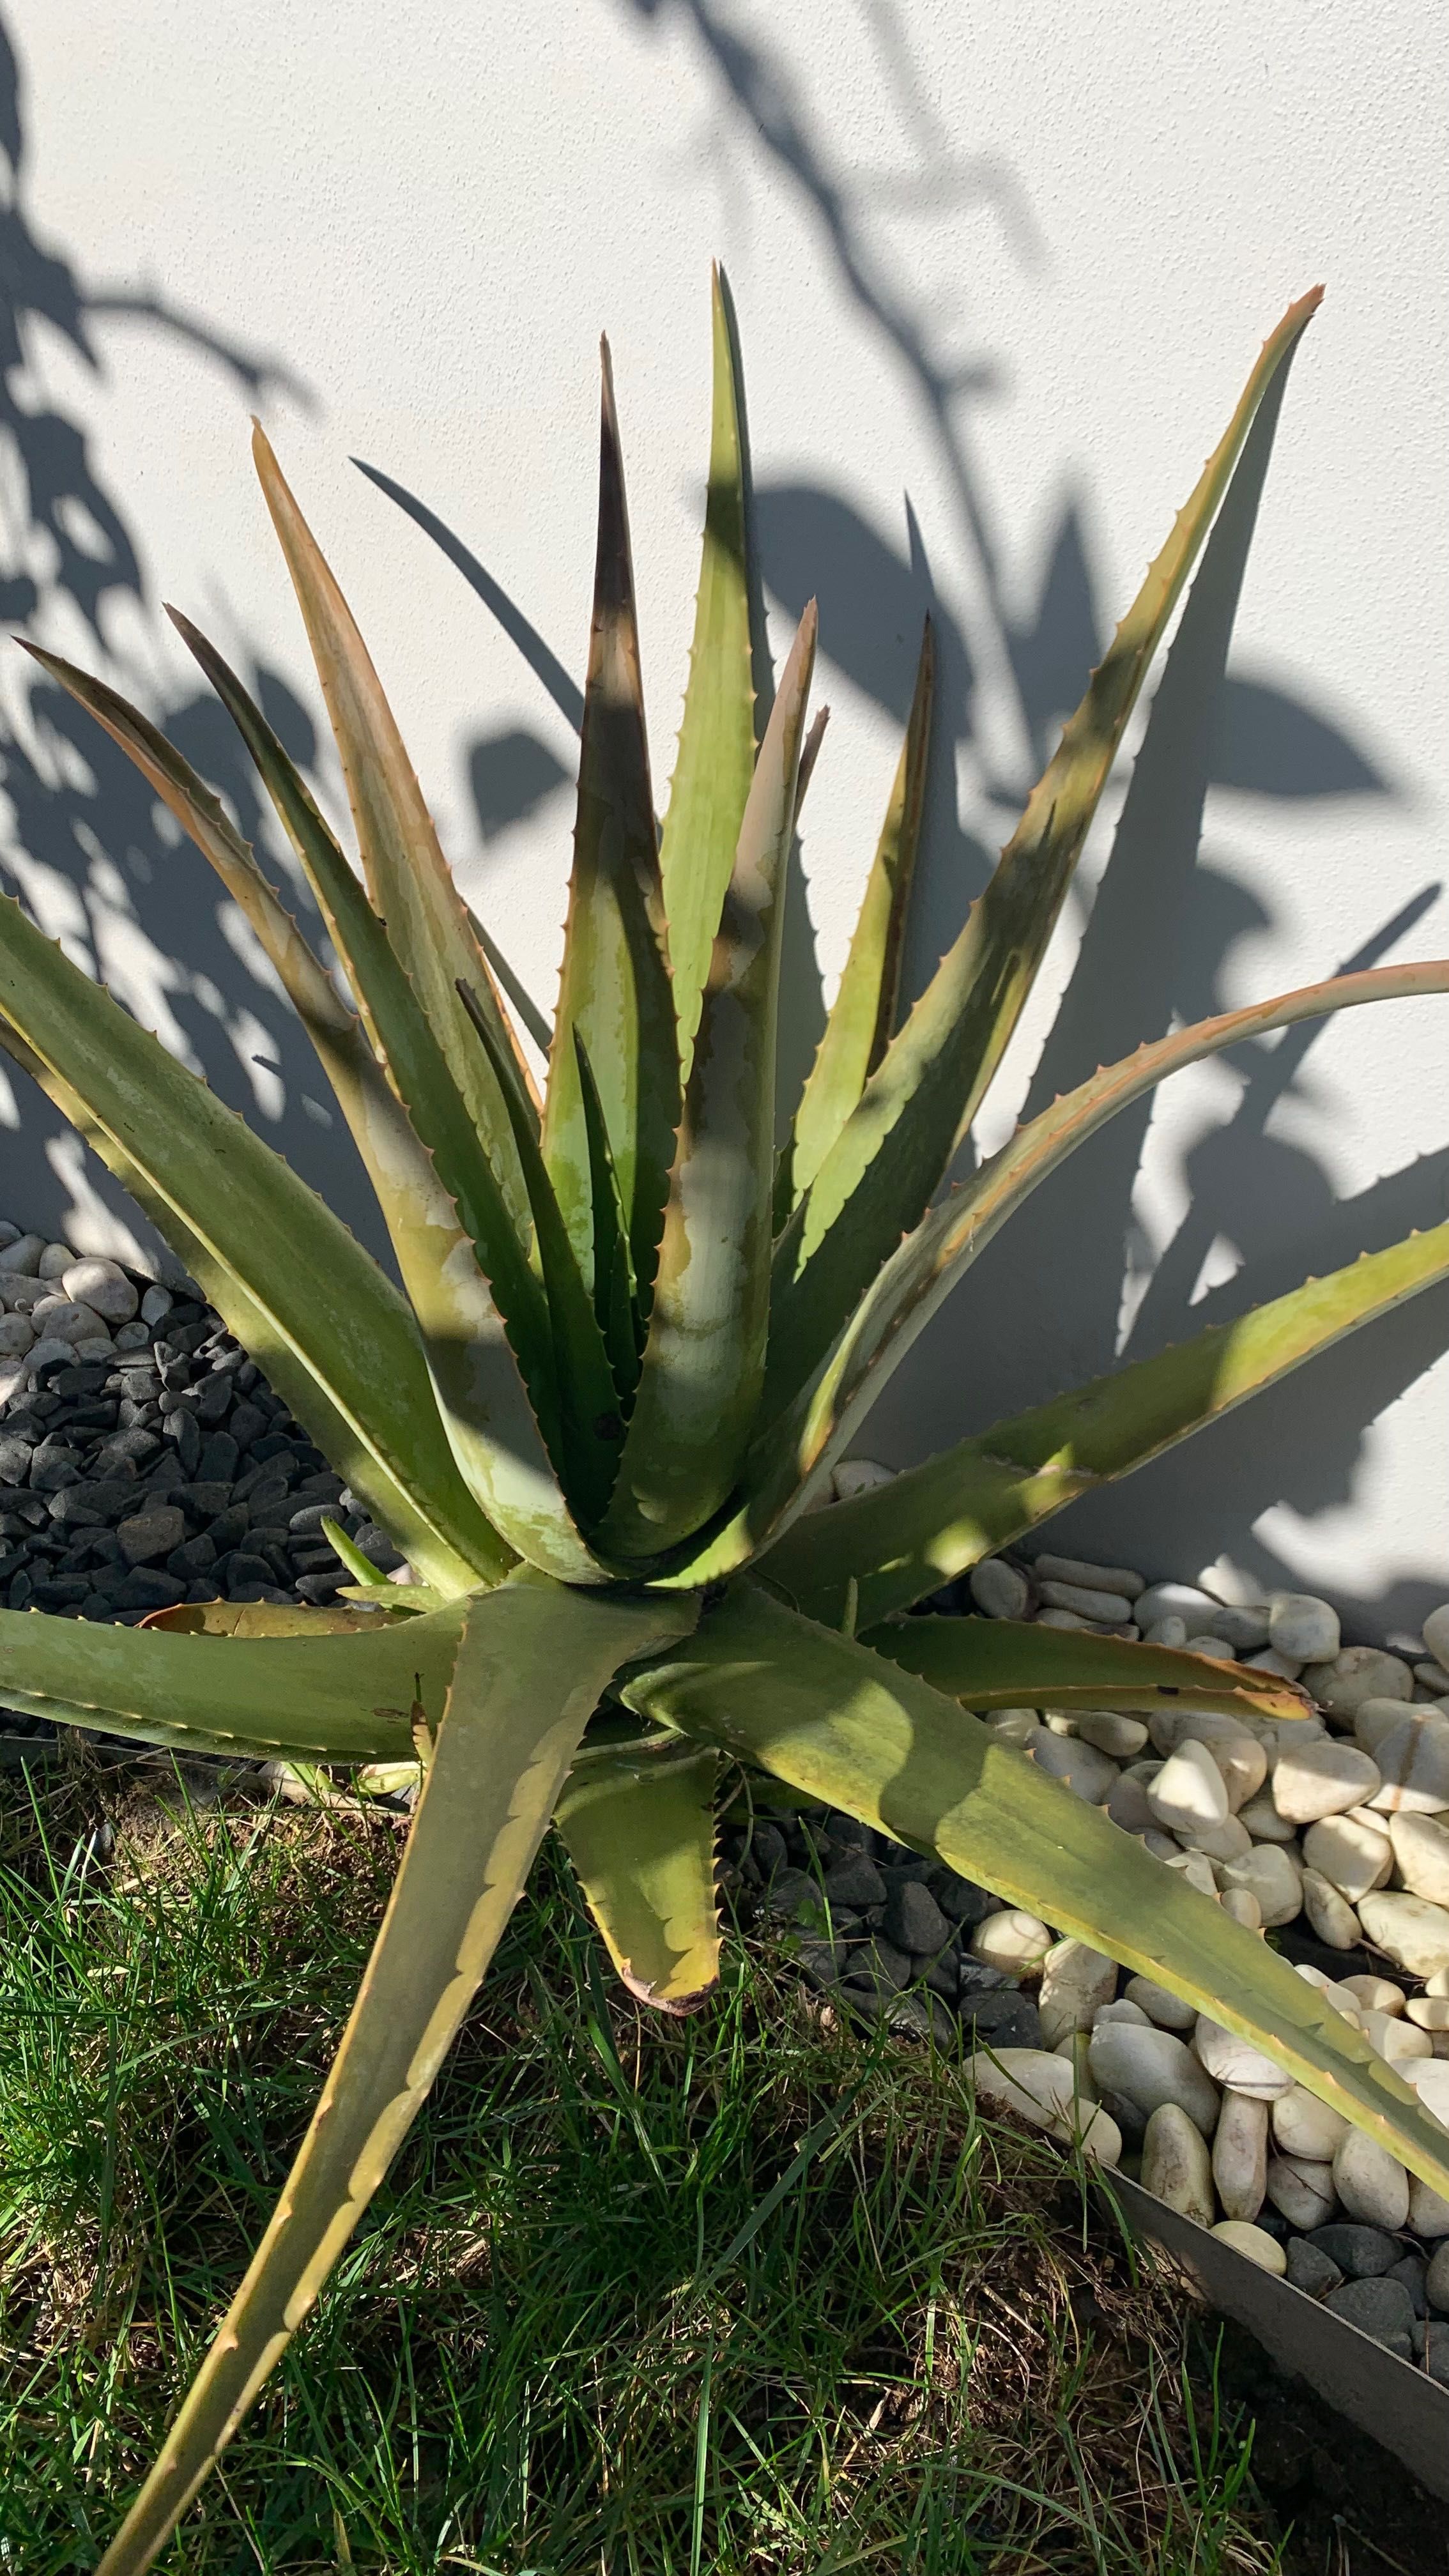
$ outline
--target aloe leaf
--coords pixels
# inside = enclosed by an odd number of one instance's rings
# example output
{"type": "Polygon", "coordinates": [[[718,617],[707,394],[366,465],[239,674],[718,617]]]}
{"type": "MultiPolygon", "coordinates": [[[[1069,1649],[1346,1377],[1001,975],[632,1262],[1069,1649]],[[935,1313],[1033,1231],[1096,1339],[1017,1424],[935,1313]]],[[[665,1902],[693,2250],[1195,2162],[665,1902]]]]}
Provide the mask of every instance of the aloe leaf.
{"type": "MultiPolygon", "coordinates": [[[[237,1602],[219,1599],[201,1603],[184,1603],[150,1612],[138,1624],[141,1631],[244,1638],[318,1636],[331,1634],[377,1636],[388,1623],[385,1613],[402,1608],[402,1593],[423,1588],[385,1585],[385,1597],[377,1598],[369,1586],[369,1604],[360,1607],[340,1597],[330,1603],[313,1605],[271,1601],[237,1602]]],[[[440,1611],[450,1606],[430,1592],[423,1606],[440,1611]]]]}
{"type": "Polygon", "coordinates": [[[786,866],[793,827],[796,774],[816,637],[814,602],[807,606],[780,683],[752,782],[714,944],[679,1136],[640,1380],[610,1510],[599,1532],[599,1549],[621,1562],[647,1559],[699,1527],[730,1493],[755,1412],[764,1371],[768,1316],[777,999],[786,866]]]}
{"type": "Polygon", "coordinates": [[[399,1875],[358,1996],[310,2128],[240,2290],[124,2524],[100,2563],[99,2576],[143,2576],[311,2307],[426,2098],[517,1901],[583,1730],[601,1691],[621,1662],[660,1645],[681,1628],[658,1603],[585,1595],[515,1579],[467,1606],[440,1723],[399,1875]]]}
{"type": "Polygon", "coordinates": [[[470,923],[496,984],[509,1001],[527,1033],[544,1057],[548,1057],[552,1044],[553,1033],[549,1023],[485,926],[469,906],[470,923]]]}
{"type": "Polygon", "coordinates": [[[687,1085],[712,948],[734,862],[756,758],[755,703],[752,681],[747,527],[739,359],[723,281],[717,267],[712,276],[713,384],[711,441],[704,535],[689,679],[660,856],[682,1087],[687,1085]]]}
{"type": "Polygon", "coordinates": [[[884,1657],[802,1618],[743,1583],[710,1610],[691,1639],[624,1687],[626,1704],[646,1717],[664,1720],[925,1853],[1156,1982],[1253,2043],[1442,2194],[1449,2197],[1449,2134],[1423,2109],[1404,2079],[1277,1954],[1090,1806],[996,1739],[982,1721],[884,1657]]]}
{"type": "Polygon", "coordinates": [[[904,929],[919,842],[926,782],[934,685],[934,641],[930,619],[926,619],[911,709],[887,811],[841,981],[794,1120],[791,1154],[792,1203],[807,1193],[871,1076],[882,1061],[896,1025],[904,929]]]}
{"type": "Polygon", "coordinates": [[[774,1414],[790,1401],[825,1355],[840,1324],[908,1229],[915,1227],[978,1110],[1031,988],[1143,680],[1226,490],[1259,404],[1288,360],[1321,297],[1317,289],[1293,305],[1265,345],[1232,420],[1109,647],[978,903],[848,1118],[777,1248],[765,1414],[774,1414]]]}
{"type": "Polygon", "coordinates": [[[593,1204],[592,1224],[594,1304],[621,1404],[630,1403],[637,1385],[644,1330],[638,1302],[622,1198],[599,1093],[587,1049],[575,1032],[579,1087],[586,1132],[593,1204]]]}
{"type": "Polygon", "coordinates": [[[761,1561],[762,1573],[809,1615],[838,1626],[853,1582],[862,1626],[903,1610],[1105,1481],[1130,1472],[1287,1375],[1353,1331],[1449,1275],[1449,1222],[1303,1284],[1245,1315],[1000,1423],[907,1471],[884,1487],[797,1520],[761,1561]]]}
{"type": "Polygon", "coordinates": [[[646,1302],[654,1273],[679,1113],[679,1060],[665,930],[659,847],[646,737],[627,507],[608,346],[603,346],[598,531],[593,615],[581,742],[574,855],[558,1003],[543,1122],[543,1152],[583,1276],[593,1281],[593,1169],[575,1038],[586,1048],[596,1081],[624,1213],[634,1275],[646,1302]]]}
{"type": "MultiPolygon", "coordinates": [[[[501,1185],[417,996],[360,884],[289,757],[235,673],[191,622],[172,610],[173,621],[232,716],[306,873],[403,1113],[391,1114],[373,1081],[361,1117],[342,1099],[392,1238],[405,1285],[424,1335],[450,1440],[468,1483],[500,1526],[512,1520],[527,1552],[562,1576],[586,1571],[554,1474],[565,1450],[552,1325],[543,1289],[529,1265],[501,1185]]],[[[475,996],[511,1142],[523,1138],[537,1156],[537,1136],[485,1001],[475,996]]]]}
{"type": "MultiPolygon", "coordinates": [[[[585,1523],[601,1516],[613,1482],[623,1428],[617,1412],[617,1396],[603,1334],[536,1135],[519,1104],[514,1104],[515,1136],[534,1221],[536,1248],[550,1316],[554,1358],[553,1379],[558,1392],[560,1453],[571,1510],[585,1523]]],[[[463,986],[460,996],[485,1050],[493,1055],[497,1044],[474,988],[463,986]]]]}
{"type": "Polygon", "coordinates": [[[527,1239],[528,1207],[504,1099],[490,1061],[480,1057],[456,991],[460,978],[476,987],[493,1021],[513,1087],[528,1101],[528,1077],[446,862],[390,707],[354,620],[258,424],[252,440],[255,465],[301,608],[343,768],[373,910],[386,924],[388,941],[418,998],[511,1210],[520,1243],[527,1239]]]}
{"type": "Polygon", "coordinates": [[[495,1580],[505,1552],[457,1473],[413,1317],[402,1297],[334,1214],[251,1129],[53,946],[10,898],[0,903],[0,1011],[41,1068],[48,1092],[106,1157],[202,1283],[232,1326],[350,1483],[357,1457],[374,1464],[372,1488],[401,1506],[384,1517],[414,1562],[450,1588],[457,1588],[458,1561],[495,1580]]]}
{"type": "Polygon", "coordinates": [[[1352,1007],[1449,991],[1449,962],[1439,959],[1346,974],[1180,1030],[1097,1073],[1030,1121],[967,1182],[929,1212],[886,1265],[839,1339],[825,1369],[782,1424],[767,1427],[745,1467],[746,1508],[708,1562],[690,1567],[691,1582],[728,1570],[750,1529],[758,1545],[770,1527],[795,1516],[830,1464],[844,1452],[889,1376],[957,1281],[1034,1189],[1109,1119],[1184,1066],[1273,1030],[1352,1007]]]}
{"type": "Polygon", "coordinates": [[[1274,1721],[1298,1719],[1306,1714],[1305,1696],[1293,1686],[1256,1670],[1134,1640],[988,1618],[926,1615],[888,1620],[863,1634],[860,1641],[972,1711],[1024,1706],[1072,1710],[1184,1710],[1274,1721]]]}
{"type": "Polygon", "coordinates": [[[132,1628],[26,1612],[0,1611],[0,1692],[5,1704],[86,1729],[116,1732],[165,1747],[264,1757],[282,1755],[343,1762],[413,1757],[409,1710],[418,1699],[432,1723],[439,1717],[462,1622],[464,1605],[456,1601],[429,1617],[393,1620],[359,1612],[366,1625],[339,1635],[325,1613],[307,1614],[289,1605],[186,1605],[162,1627],[132,1628]],[[242,1608],[256,1611],[228,1634],[226,1619],[242,1608]],[[199,1631],[181,1626],[193,1616],[204,1622],[199,1631]]]}
{"type": "Polygon", "coordinates": [[[673,1738],[655,1747],[588,1752],[577,1761],[558,1803],[555,1819],[590,1907],[622,1980],[642,2002],[673,2014],[686,2014],[701,2005],[718,1979],[720,1932],[714,1880],[714,1793],[720,1765],[716,1753],[673,1738]]]}

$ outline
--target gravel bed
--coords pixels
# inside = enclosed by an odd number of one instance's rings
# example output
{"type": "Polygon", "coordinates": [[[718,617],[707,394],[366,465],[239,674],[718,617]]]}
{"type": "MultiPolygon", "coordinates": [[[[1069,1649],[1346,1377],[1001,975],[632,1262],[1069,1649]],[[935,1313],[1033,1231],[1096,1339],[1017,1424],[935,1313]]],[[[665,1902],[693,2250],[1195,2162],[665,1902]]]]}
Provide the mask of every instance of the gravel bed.
{"type": "MultiPolygon", "coordinates": [[[[1262,2056],[1141,1977],[845,1816],[762,1809],[726,1825],[722,1878],[740,1916],[778,1930],[825,2009],[976,2053],[981,2094],[1060,2136],[1070,2135],[1449,2386],[1449,2205],[1262,2056]]],[[[1449,2125],[1449,1605],[1388,1646],[1344,1645],[1331,1605],[1305,1595],[1230,1605],[1195,1587],[1045,1554],[989,1559],[925,1607],[1134,1637],[1248,1664],[1300,1682],[1316,1706],[1294,1721],[1010,1708],[987,1720],[996,1732],[1289,1955],[1449,2125]]],[[[192,1283],[172,1287],[0,1221],[0,1605],[127,1623],[183,1601],[328,1601],[349,1578],[319,1525],[332,1515],[378,1570],[407,1580],[408,1570],[192,1283]]],[[[0,1710],[0,1765],[45,1764],[60,1748],[48,1722],[0,1710]]],[[[889,1470],[856,1460],[836,1470],[837,1499],[886,1479],[889,1470]]]]}

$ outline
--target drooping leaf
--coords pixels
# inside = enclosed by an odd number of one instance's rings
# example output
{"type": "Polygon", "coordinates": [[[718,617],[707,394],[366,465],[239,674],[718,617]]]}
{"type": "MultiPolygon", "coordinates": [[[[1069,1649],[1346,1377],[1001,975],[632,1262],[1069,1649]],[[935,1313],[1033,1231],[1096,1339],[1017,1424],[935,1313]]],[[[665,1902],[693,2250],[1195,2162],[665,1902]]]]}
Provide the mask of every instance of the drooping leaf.
{"type": "Polygon", "coordinates": [[[437,1723],[465,1609],[455,1601],[429,1617],[391,1620],[373,1613],[351,1633],[334,1633],[329,1617],[283,1605],[184,1605],[158,1628],[131,1628],[24,1612],[0,1611],[0,1694],[6,1704],[68,1724],[122,1734],[170,1748],[262,1757],[288,1755],[338,1762],[412,1758],[409,1710],[416,1699],[437,1723]],[[241,1608],[245,1614],[231,1634],[224,1623],[241,1608]],[[320,1634],[297,1623],[316,1619],[320,1634]]]}
{"type": "Polygon", "coordinates": [[[885,1053],[896,1026],[904,929],[919,842],[926,782],[934,685],[934,639],[929,617],[925,624],[912,705],[891,796],[841,981],[796,1113],[790,1150],[792,1205],[806,1193],[885,1053]]]}
{"type": "MultiPolygon", "coordinates": [[[[375,1636],[389,1623],[383,1615],[406,1587],[388,1585],[375,1606],[358,1606],[340,1599],[323,1605],[264,1601],[236,1602],[220,1599],[199,1603],[185,1603],[149,1612],[138,1624],[142,1630],[186,1635],[255,1638],[305,1637],[333,1634],[375,1636]]],[[[449,1606],[430,1594],[427,1606],[437,1610],[449,1606]]]]}
{"type": "Polygon", "coordinates": [[[593,614],[580,755],[577,819],[563,962],[543,1122],[543,1152],[584,1279],[592,1284],[595,1264],[593,1171],[576,1039],[585,1047],[596,1082],[622,1205],[633,1273],[646,1305],[652,1284],[679,1114],[679,1057],[668,959],[660,859],[646,737],[627,507],[608,347],[603,347],[598,536],[593,614]]]}
{"type": "MultiPolygon", "coordinates": [[[[565,1444],[552,1329],[542,1285],[529,1264],[501,1183],[415,991],[362,887],[287,754],[235,673],[189,620],[172,610],[173,621],[232,716],[306,874],[407,1121],[381,1119],[354,1131],[378,1196],[431,1360],[449,1438],[471,1488],[511,1539],[508,1554],[525,1553],[560,1575],[587,1579],[587,1567],[556,1482],[565,1444]]],[[[490,1056],[511,1148],[524,1133],[536,1144],[530,1117],[499,1045],[490,1056]]],[[[493,1021],[482,997],[477,1003],[491,1038],[493,1021]]]]}
{"type": "Polygon", "coordinates": [[[1154,1981],[1256,2045],[1441,2193],[1449,2197],[1449,2137],[1391,2065],[1276,1953],[1089,1805],[996,1738],[980,1720],[891,1661],[807,1621],[743,1582],[720,1599],[685,1645],[627,1683],[622,1696],[639,1714],[671,1723],[925,1853],[1154,1981]]]}
{"type": "Polygon", "coordinates": [[[806,609],[782,677],[753,778],[714,943],[679,1136],[640,1380],[612,1503],[597,1540],[601,1551],[624,1562],[649,1559],[698,1528],[729,1494],[758,1403],[769,1321],[770,1207],[779,959],[797,768],[815,645],[814,603],[806,609]]]}
{"type": "Polygon", "coordinates": [[[1354,1330],[1449,1275],[1449,1222],[1356,1261],[1178,1345],[993,1426],[868,1493],[797,1520],[762,1560],[762,1573],[810,1616],[838,1626],[853,1581],[862,1626],[903,1610],[1108,1479],[1130,1472],[1282,1378],[1354,1330]]]}
{"type": "MultiPolygon", "coordinates": [[[[447,1697],[401,1869],[353,2011],[305,2141],[250,2268],[146,2483],[100,2565],[99,2576],[143,2576],[310,2308],[424,2102],[522,1889],[573,1754],[596,1700],[620,1663],[678,1636],[682,1622],[658,1602],[578,1594],[516,1578],[468,1605],[450,1664],[447,1697]]],[[[235,1649],[200,1647],[218,1658],[235,1649]]]]}
{"type": "Polygon", "coordinates": [[[1256,1670],[1134,1640],[988,1618],[920,1615],[889,1620],[863,1634],[860,1641],[973,1711],[1022,1706],[1075,1710],[1183,1710],[1273,1721],[1302,1718],[1308,1709],[1303,1694],[1290,1684],[1256,1670]]]}
{"type": "Polygon", "coordinates": [[[1317,290],[1294,304],[1266,343],[1232,419],[1095,674],[984,893],[845,1123],[776,1250],[765,1417],[782,1411],[822,1360],[840,1325],[907,1230],[915,1227],[980,1106],[1033,983],[1143,680],[1229,483],[1258,406],[1287,363],[1322,294],[1317,290]]]}
{"type": "Polygon", "coordinates": [[[112,1164],[337,1467],[355,1483],[352,1459],[375,1462],[374,1489],[400,1506],[383,1517],[415,1563],[443,1585],[457,1589],[457,1560],[494,1580],[507,1556],[460,1477],[444,1430],[414,1318],[400,1294],[322,1200],[245,1124],[45,938],[11,898],[0,902],[0,1011],[44,1072],[45,1088],[112,1164]]]}
{"type": "Polygon", "coordinates": [[[713,388],[711,442],[704,536],[689,680],[660,852],[682,1086],[687,1086],[702,999],[750,788],[756,754],[739,358],[724,284],[717,268],[712,278],[713,388]]]}
{"type": "Polygon", "coordinates": [[[782,1423],[768,1427],[745,1466],[744,1490],[750,1498],[737,1522],[691,1570],[691,1583],[731,1569],[749,1529],[757,1543],[784,1518],[794,1517],[830,1465],[844,1453],[889,1376],[961,1276],[1034,1189],[1109,1119],[1180,1068],[1278,1028],[1365,1004],[1449,991],[1449,961],[1425,961],[1343,975],[1173,1033],[1096,1074],[1030,1121],[968,1181],[930,1211],[885,1266],[841,1335],[826,1367],[782,1423]]]}
{"type": "Polygon", "coordinates": [[[368,892],[397,960],[410,980],[506,1198],[521,1242],[527,1239],[528,1208],[504,1101],[489,1059],[480,1057],[457,995],[459,979],[473,984],[494,1021],[511,1079],[524,1099],[531,1098],[527,1075],[447,864],[396,723],[350,610],[283,476],[259,424],[252,439],[256,468],[302,612],[351,800],[368,892]]]}
{"type": "Polygon", "coordinates": [[[579,1757],[558,1802],[556,1821],[590,1907],[621,1978],[640,2001],[677,2015],[702,2005],[718,1978],[720,1933],[714,1881],[714,1793],[720,1765],[716,1752],[675,1739],[647,1748],[587,1751],[579,1757]]]}

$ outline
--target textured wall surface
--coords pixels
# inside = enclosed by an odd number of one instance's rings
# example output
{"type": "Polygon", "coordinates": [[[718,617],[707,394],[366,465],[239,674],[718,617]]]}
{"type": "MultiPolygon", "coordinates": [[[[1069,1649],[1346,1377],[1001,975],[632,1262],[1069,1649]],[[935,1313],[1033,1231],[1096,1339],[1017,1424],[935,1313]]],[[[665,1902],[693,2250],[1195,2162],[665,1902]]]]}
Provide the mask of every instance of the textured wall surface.
{"type": "MultiPolygon", "coordinates": [[[[159,610],[176,598],[257,676],[275,722],[341,805],[299,627],[247,463],[247,413],[260,410],[373,643],[462,881],[543,1001],[551,999],[568,854],[572,703],[588,627],[597,332],[611,332],[628,454],[657,771],[668,772],[690,620],[707,395],[707,260],[727,261],[744,328],[762,539],[777,649],[816,590],[832,731],[810,799],[793,1033],[806,1050],[841,959],[893,764],[924,605],[941,624],[944,716],[916,980],[957,925],[1093,658],[1223,422],[1259,340],[1291,296],[1322,277],[1330,294],[1298,357],[1262,485],[1224,521],[1132,766],[1125,763],[983,1141],[1015,1110],[1171,1022],[1366,960],[1442,950],[1449,519],[1442,459],[1447,20],[1420,0],[1379,0],[1371,25],[1342,8],[1087,1],[1076,12],[891,0],[545,0],[527,10],[375,0],[1,0],[0,149],[7,156],[2,599],[7,616],[137,692],[257,825],[246,781],[159,610]],[[348,461],[369,461],[426,504],[471,581],[348,461]],[[1054,999],[1082,942],[1081,989],[1053,1025],[1054,999]]],[[[981,1264],[892,1389],[871,1445],[898,1460],[1449,1211],[1449,1008],[1425,1001],[1355,1018],[1192,1075],[1076,1161],[981,1264]]],[[[1057,1528],[1160,1573],[1220,1569],[1325,1588],[1370,1630],[1449,1591],[1449,1295],[1437,1293],[1057,1528]]],[[[36,911],[367,1229],[366,1194],[248,937],[119,763],[8,653],[0,667],[7,849],[36,911]]],[[[21,1084],[0,1092],[0,1212],[105,1239],[123,1204],[21,1084]]]]}

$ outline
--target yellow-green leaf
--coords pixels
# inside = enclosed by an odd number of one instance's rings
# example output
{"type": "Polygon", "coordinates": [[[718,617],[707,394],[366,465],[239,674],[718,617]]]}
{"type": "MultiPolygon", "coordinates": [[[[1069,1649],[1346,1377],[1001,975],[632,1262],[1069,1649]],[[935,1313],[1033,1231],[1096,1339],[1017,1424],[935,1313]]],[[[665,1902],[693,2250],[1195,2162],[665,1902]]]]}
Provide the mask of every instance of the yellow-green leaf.
{"type": "Polygon", "coordinates": [[[578,1759],[558,1802],[556,1821],[590,1907],[622,1980],[642,2002],[677,2015],[702,2005],[718,1978],[720,1935],[714,1880],[714,1794],[720,1763],[714,1751],[674,1739],[650,1747],[586,1750],[578,1759]]]}

